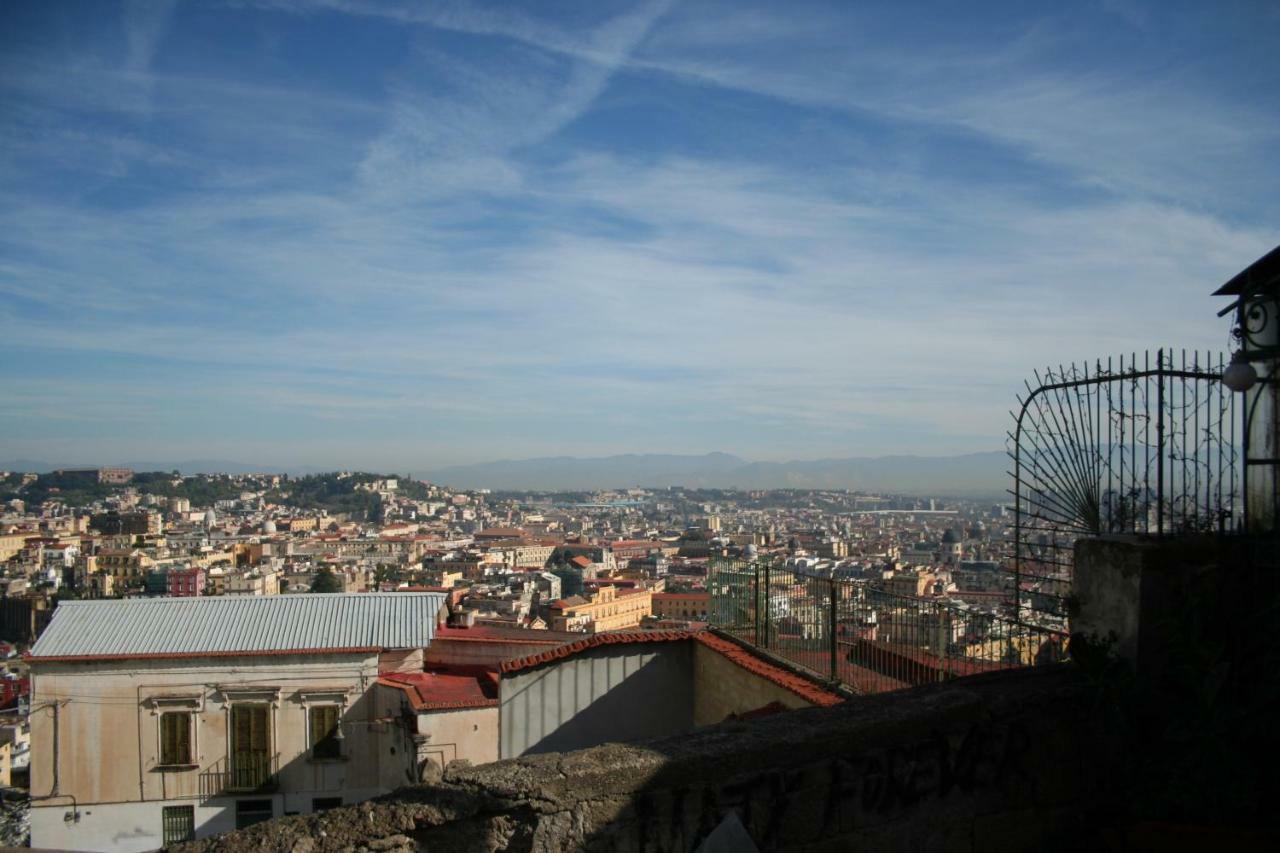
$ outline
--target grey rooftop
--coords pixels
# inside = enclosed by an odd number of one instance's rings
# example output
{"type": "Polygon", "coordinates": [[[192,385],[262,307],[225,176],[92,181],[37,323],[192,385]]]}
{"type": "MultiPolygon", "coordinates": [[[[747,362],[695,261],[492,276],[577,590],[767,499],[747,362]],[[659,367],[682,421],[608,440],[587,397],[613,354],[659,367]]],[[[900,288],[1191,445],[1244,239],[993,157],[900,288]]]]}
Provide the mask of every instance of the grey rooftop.
{"type": "Polygon", "coordinates": [[[31,659],[223,655],[359,649],[408,649],[428,646],[433,639],[437,615],[446,602],[440,593],[336,593],[265,596],[233,596],[77,601],[62,602],[54,612],[51,622],[32,649],[31,659]]]}

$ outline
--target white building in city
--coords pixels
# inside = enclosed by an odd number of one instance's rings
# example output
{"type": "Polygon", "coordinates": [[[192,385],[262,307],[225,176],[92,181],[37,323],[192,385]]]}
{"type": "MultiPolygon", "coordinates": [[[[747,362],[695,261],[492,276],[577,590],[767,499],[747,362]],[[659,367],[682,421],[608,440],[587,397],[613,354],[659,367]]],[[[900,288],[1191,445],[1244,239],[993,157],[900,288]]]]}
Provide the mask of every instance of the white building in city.
{"type": "Polygon", "coordinates": [[[421,758],[396,722],[379,719],[374,688],[380,676],[420,671],[446,601],[437,592],[76,601],[62,602],[31,653],[31,837],[34,848],[139,852],[288,814],[307,813],[380,795],[416,779],[421,758]]]}

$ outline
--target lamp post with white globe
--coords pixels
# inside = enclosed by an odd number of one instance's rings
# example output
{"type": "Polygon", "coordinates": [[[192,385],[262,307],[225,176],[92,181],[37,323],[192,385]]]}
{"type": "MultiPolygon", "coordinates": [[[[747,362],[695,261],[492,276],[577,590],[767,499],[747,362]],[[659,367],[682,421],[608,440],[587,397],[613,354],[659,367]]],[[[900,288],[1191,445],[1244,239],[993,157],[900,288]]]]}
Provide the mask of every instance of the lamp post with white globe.
{"type": "Polygon", "coordinates": [[[1253,533],[1280,533],[1280,371],[1280,245],[1217,289],[1214,295],[1232,296],[1235,300],[1218,315],[1234,314],[1232,334],[1239,346],[1222,375],[1222,383],[1232,391],[1243,394],[1243,483],[1246,529],[1253,533]]]}

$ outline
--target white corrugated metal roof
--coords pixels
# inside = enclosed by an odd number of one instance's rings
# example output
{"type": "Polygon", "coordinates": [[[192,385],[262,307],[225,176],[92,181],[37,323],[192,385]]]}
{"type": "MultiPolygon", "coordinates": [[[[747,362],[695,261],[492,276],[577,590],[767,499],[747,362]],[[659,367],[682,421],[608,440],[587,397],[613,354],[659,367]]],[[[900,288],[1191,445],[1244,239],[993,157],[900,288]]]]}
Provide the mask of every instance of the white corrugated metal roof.
{"type": "Polygon", "coordinates": [[[440,593],[337,593],[264,596],[234,596],[78,601],[60,602],[49,624],[31,651],[31,657],[176,655],[210,653],[218,654],[354,648],[425,648],[433,639],[437,615],[446,598],[440,593]]]}

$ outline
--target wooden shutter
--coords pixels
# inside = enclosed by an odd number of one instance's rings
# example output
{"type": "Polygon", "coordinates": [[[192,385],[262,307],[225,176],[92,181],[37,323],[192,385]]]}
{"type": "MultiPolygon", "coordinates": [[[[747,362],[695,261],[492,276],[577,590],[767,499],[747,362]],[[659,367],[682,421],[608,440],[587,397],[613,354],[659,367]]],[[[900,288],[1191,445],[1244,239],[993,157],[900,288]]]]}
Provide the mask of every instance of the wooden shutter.
{"type": "Polygon", "coordinates": [[[232,706],[232,725],[233,751],[242,754],[266,754],[270,752],[268,706],[259,704],[243,704],[232,706]]]}
{"type": "Polygon", "coordinates": [[[184,765],[192,763],[191,732],[191,715],[186,712],[166,712],[161,714],[161,752],[160,763],[164,765],[184,765]]]}
{"type": "Polygon", "coordinates": [[[314,758],[336,758],[340,756],[341,742],[336,738],[340,707],[336,705],[321,705],[309,707],[311,743],[314,758]]]}

